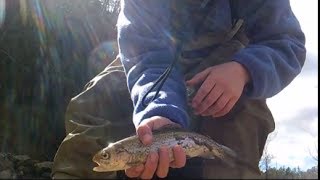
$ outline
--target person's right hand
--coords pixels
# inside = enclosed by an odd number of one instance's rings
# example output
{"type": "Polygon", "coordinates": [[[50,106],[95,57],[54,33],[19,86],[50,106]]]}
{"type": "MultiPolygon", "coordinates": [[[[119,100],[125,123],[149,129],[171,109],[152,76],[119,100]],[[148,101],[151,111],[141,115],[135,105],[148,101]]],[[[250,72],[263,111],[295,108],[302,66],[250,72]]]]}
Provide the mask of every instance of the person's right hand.
{"type": "MultiPolygon", "coordinates": [[[[150,179],[156,174],[159,178],[164,178],[168,175],[169,167],[176,168],[180,168],[185,166],[186,160],[186,156],[184,151],[181,146],[178,145],[172,148],[174,159],[171,163],[169,157],[169,151],[168,147],[161,147],[159,152],[151,152],[148,157],[146,163],[125,170],[126,175],[130,178],[150,179]]],[[[148,119],[145,119],[136,129],[137,134],[139,138],[144,145],[151,145],[153,137],[152,134],[152,130],[161,128],[162,127],[171,124],[178,125],[167,118],[158,116],[155,116],[148,119]]]]}
{"type": "Polygon", "coordinates": [[[193,98],[191,105],[196,115],[208,116],[212,116],[214,118],[223,116],[229,113],[239,99],[243,92],[244,87],[250,80],[250,75],[244,66],[239,63],[234,61],[229,62],[210,67],[199,73],[186,82],[187,86],[192,86],[201,85],[196,94],[193,98]]]}

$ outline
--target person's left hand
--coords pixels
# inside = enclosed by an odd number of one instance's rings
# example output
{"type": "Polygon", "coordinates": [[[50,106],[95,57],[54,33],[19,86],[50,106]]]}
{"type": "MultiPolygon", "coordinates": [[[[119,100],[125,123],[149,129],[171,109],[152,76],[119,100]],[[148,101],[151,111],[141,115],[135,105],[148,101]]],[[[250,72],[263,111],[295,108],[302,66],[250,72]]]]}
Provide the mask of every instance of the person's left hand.
{"type": "Polygon", "coordinates": [[[195,114],[205,116],[219,117],[224,115],[228,113],[239,99],[243,91],[245,84],[249,82],[250,78],[248,72],[240,63],[233,61],[226,63],[222,64],[207,68],[207,69],[195,75],[193,78],[185,83],[189,86],[201,85],[196,94],[192,100],[191,105],[194,109],[195,114]]]}

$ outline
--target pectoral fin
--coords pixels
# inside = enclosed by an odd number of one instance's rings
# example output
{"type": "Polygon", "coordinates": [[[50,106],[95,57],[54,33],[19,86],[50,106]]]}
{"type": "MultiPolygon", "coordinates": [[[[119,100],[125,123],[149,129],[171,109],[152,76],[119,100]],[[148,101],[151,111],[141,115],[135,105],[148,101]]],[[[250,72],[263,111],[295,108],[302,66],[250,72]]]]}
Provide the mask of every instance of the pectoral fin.
{"type": "Polygon", "coordinates": [[[137,161],[133,161],[135,162],[127,162],[127,166],[132,167],[137,166],[141,164],[141,162],[137,161]]]}
{"type": "Polygon", "coordinates": [[[211,160],[215,159],[216,159],[216,158],[213,153],[209,152],[206,152],[200,155],[200,157],[207,159],[213,159],[211,160]]]}

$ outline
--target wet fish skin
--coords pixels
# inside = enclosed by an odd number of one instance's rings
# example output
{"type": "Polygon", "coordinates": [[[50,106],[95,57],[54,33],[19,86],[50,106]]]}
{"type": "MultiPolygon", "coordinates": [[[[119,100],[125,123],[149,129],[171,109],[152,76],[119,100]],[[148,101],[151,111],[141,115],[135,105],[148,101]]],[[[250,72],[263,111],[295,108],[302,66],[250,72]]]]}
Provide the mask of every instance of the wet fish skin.
{"type": "MultiPolygon", "coordinates": [[[[111,144],[107,147],[101,150],[95,154],[92,160],[99,165],[92,170],[98,172],[117,171],[126,169],[146,162],[148,154],[151,152],[157,152],[161,146],[168,146],[170,149],[176,145],[180,145],[185,151],[187,158],[200,157],[211,159],[218,159],[232,167],[234,167],[238,164],[242,164],[247,166],[254,171],[261,173],[258,169],[250,166],[247,162],[243,160],[231,149],[223,145],[219,144],[209,137],[194,132],[190,132],[181,128],[163,128],[153,132],[153,141],[151,145],[146,146],[142,144],[137,135],[134,135],[111,144]]],[[[173,152],[169,150],[169,156],[171,162],[173,159],[173,152]]]]}

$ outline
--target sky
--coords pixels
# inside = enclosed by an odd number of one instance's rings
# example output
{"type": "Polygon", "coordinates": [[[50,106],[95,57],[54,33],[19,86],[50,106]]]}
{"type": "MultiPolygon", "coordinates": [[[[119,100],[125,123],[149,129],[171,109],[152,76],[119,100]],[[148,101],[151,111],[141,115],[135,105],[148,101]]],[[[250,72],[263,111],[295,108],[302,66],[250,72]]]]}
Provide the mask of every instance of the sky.
{"type": "Polygon", "coordinates": [[[267,100],[267,103],[275,119],[276,127],[275,131],[270,137],[270,142],[268,146],[268,152],[273,155],[272,166],[278,167],[283,166],[295,168],[299,166],[302,170],[306,170],[316,165],[318,163],[311,158],[310,153],[316,155],[317,155],[318,139],[318,0],[290,0],[292,10],[298,19],[306,37],[306,42],[307,54],[306,61],[301,73],[294,79],[290,85],[285,88],[282,92],[267,100]]]}

